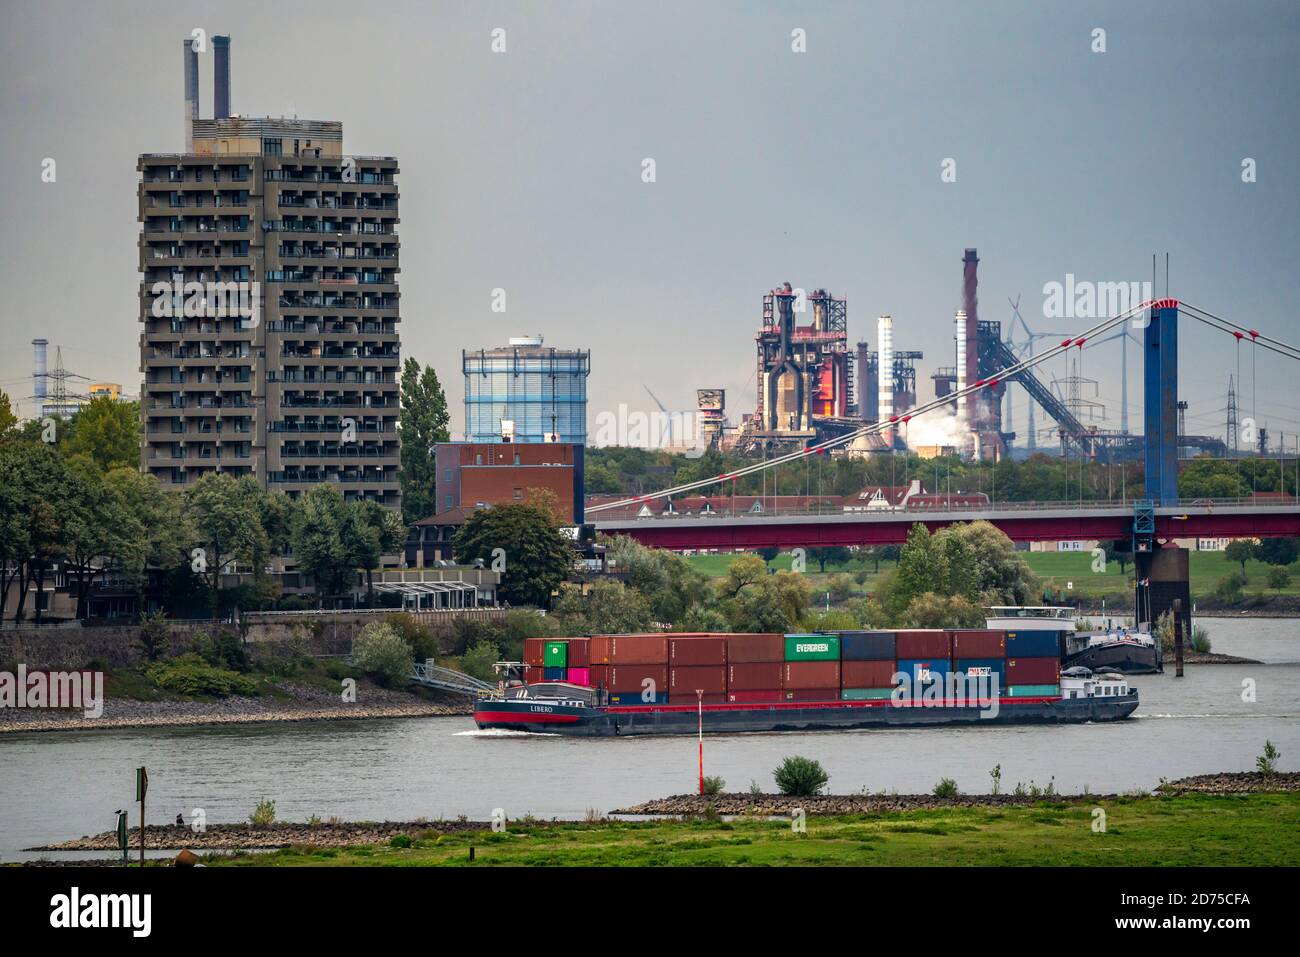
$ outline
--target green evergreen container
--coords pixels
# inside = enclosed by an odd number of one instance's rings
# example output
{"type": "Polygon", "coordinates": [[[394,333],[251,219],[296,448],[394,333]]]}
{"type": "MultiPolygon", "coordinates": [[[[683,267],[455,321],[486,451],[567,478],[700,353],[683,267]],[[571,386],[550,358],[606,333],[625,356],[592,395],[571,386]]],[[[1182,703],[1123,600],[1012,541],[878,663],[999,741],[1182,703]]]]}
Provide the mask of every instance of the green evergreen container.
{"type": "Polygon", "coordinates": [[[1007,696],[1012,698],[1023,697],[1060,697],[1060,685],[1020,685],[1018,686],[1009,686],[1007,696]]]}
{"type": "Polygon", "coordinates": [[[785,661],[840,661],[840,639],[838,635],[798,634],[785,635],[785,661]]]}
{"type": "Polygon", "coordinates": [[[567,659],[568,643],[563,641],[547,641],[544,646],[544,667],[567,667],[567,659]]]}
{"type": "Polygon", "coordinates": [[[841,689],[841,700],[880,700],[889,699],[893,692],[893,688],[871,688],[867,689],[841,689]]]}

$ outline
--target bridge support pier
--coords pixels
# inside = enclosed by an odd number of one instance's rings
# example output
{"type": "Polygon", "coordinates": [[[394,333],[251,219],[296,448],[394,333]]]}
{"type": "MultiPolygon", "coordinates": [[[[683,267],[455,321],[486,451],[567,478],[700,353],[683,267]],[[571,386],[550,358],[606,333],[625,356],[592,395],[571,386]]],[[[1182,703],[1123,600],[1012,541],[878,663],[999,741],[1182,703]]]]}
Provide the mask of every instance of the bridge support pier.
{"type": "Polygon", "coordinates": [[[1136,623],[1140,630],[1147,624],[1154,636],[1156,622],[1166,611],[1171,611],[1181,619],[1182,631],[1189,639],[1192,632],[1189,567],[1189,551],[1176,547],[1156,547],[1150,551],[1134,553],[1136,583],[1135,588],[1136,623]]]}

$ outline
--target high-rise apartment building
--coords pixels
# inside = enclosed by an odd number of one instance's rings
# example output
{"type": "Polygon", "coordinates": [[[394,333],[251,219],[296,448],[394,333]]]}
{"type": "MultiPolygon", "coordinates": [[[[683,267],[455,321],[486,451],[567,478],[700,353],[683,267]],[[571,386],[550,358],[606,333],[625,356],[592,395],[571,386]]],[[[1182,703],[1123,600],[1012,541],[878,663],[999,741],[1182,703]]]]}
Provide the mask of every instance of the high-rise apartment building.
{"type": "Polygon", "coordinates": [[[542,336],[510,338],[508,346],[463,353],[465,428],[465,442],[571,443],[581,445],[586,444],[586,380],[590,373],[590,351],[545,347],[542,336]]]}
{"type": "Polygon", "coordinates": [[[366,497],[395,508],[400,504],[398,420],[399,319],[396,158],[343,155],[341,123],[234,116],[193,122],[193,150],[185,154],[144,154],[138,161],[141,289],[142,467],[168,485],[185,486],[209,470],[251,476],[294,497],[318,482],[336,483],[347,498],[366,497]]]}

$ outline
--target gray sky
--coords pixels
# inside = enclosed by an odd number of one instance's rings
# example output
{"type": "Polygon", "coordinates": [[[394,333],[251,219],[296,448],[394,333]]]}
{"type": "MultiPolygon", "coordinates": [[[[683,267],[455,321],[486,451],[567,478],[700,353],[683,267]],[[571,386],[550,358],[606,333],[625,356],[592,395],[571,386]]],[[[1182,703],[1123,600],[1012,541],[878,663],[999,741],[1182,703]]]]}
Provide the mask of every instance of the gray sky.
{"type": "MultiPolygon", "coordinates": [[[[182,2],[3,2],[0,15],[1,278],[0,386],[30,411],[31,337],[62,345],[68,369],[138,391],[136,154],[183,147],[179,40],[196,27],[232,36],[232,107],[237,113],[342,120],[348,153],[397,155],[401,163],[402,352],[436,368],[448,391],[454,432],[463,428],[460,352],[541,331],[550,344],[591,348],[590,418],[621,403],[647,411],[646,384],[672,409],[690,408],[697,386],[726,386],[732,420],[754,407],[754,336],[764,291],[783,281],[848,297],[850,339],[875,341],[876,315],[894,315],[896,347],[925,350],[918,392],[931,398],[930,371],[952,363],[951,316],[960,305],[962,248],[979,248],[981,319],[1009,320],[1009,295],[1036,329],[1083,329],[1090,322],[1042,318],[1045,282],[1149,280],[1152,251],[1171,252],[1174,296],[1294,342],[1300,341],[1297,186],[1300,7],[1293,2],[708,3],[182,2]],[[42,158],[57,159],[57,183],[40,182],[42,158]],[[490,52],[492,28],[505,28],[508,53],[490,52]],[[507,290],[507,313],[489,310],[493,287],[507,290]],[[641,182],[642,158],[656,159],[657,183],[641,182]],[[1242,183],[1242,158],[1256,160],[1258,182],[1242,183]],[[792,29],[806,30],[807,53],[791,52],[792,29]],[[956,160],[957,182],[941,183],[940,163],[956,160]],[[1106,53],[1091,53],[1093,28],[1106,30],[1106,53]]],[[[1228,374],[1237,371],[1233,341],[1187,322],[1181,359],[1182,397],[1190,400],[1189,431],[1221,434],[1228,374]]],[[[1273,432],[1300,433],[1300,368],[1272,353],[1260,353],[1255,414],[1273,432]]],[[[1120,358],[1116,342],[1084,358],[1117,425],[1120,358]]],[[[1130,351],[1132,425],[1141,428],[1137,350],[1130,351]]],[[[211,116],[211,53],[201,58],[202,115],[211,116]]],[[[1251,355],[1243,350],[1242,416],[1252,413],[1251,355]]],[[[1025,398],[1017,391],[1016,425],[1023,430],[1025,398]]]]}

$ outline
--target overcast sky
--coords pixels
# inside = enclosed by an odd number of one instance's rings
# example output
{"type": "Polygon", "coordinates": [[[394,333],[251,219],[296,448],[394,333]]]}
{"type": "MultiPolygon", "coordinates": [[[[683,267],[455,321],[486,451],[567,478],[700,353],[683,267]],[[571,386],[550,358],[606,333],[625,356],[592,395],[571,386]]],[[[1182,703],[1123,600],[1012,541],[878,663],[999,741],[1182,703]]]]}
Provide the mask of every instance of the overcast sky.
{"type": "MultiPolygon", "coordinates": [[[[732,420],[754,407],[754,341],[764,292],[782,281],[847,296],[850,338],[875,342],[875,317],[893,314],[896,348],[923,350],[919,394],[933,396],[929,372],[952,361],[951,315],[960,306],[962,248],[980,250],[980,318],[1008,321],[1012,297],[1035,329],[1075,331],[1091,322],[1043,318],[1045,282],[1149,280],[1152,252],[1171,254],[1173,295],[1293,342],[1298,341],[1300,6],[1293,2],[898,3],[534,2],[17,2],[0,0],[0,217],[0,275],[4,290],[0,385],[30,414],[31,338],[46,336],[72,372],[139,390],[137,154],[183,148],[180,39],[196,28],[232,35],[232,107],[237,113],[342,120],[347,153],[395,155],[401,161],[402,353],[436,367],[451,401],[453,432],[463,428],[461,350],[503,344],[510,335],[544,333],[548,344],[591,348],[590,418],[621,403],[647,411],[646,386],[673,410],[692,407],[696,387],[726,387],[732,420]],[[57,182],[41,183],[43,158],[57,160],[57,182]],[[491,30],[504,28],[508,52],[492,53],[491,30]],[[495,287],[507,291],[506,313],[490,311],[495,287]],[[1255,160],[1258,181],[1242,183],[1242,159],[1255,160]],[[944,159],[955,159],[956,183],[940,181],[944,159]],[[806,31],[806,53],[791,51],[793,29],[806,31]],[[644,158],[655,159],[657,182],[642,182],[644,158]],[[1105,53],[1092,52],[1094,28],[1105,29],[1105,53]]],[[[1190,401],[1189,431],[1222,435],[1228,375],[1237,373],[1233,340],[1185,323],[1181,396],[1190,401]]],[[[1262,352],[1254,390],[1246,351],[1241,415],[1255,414],[1273,432],[1300,433],[1300,368],[1262,352]]],[[[1085,354],[1084,368],[1118,425],[1119,343],[1085,354]]],[[[201,58],[202,116],[211,116],[211,53],[201,58]]],[[[1130,351],[1132,425],[1141,406],[1138,352],[1130,351]]],[[[1017,391],[1016,424],[1023,434],[1025,398],[1017,391]]]]}

